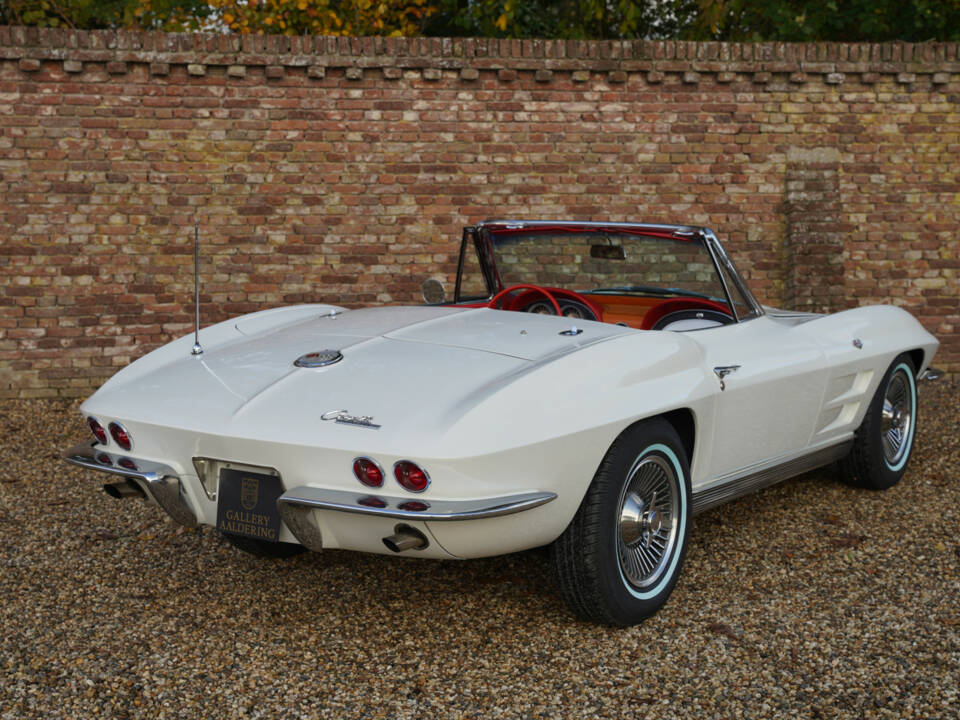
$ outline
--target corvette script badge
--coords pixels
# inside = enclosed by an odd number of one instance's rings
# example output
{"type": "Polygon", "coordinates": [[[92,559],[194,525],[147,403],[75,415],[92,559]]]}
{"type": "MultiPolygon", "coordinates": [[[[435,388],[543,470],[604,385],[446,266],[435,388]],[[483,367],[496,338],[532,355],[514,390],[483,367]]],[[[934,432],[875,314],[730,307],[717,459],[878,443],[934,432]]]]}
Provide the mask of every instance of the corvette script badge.
{"type": "Polygon", "coordinates": [[[373,417],[364,415],[358,416],[352,415],[346,410],[336,410],[324,413],[320,418],[325,421],[334,421],[340,424],[346,424],[373,429],[379,429],[381,425],[373,423],[373,417]]]}

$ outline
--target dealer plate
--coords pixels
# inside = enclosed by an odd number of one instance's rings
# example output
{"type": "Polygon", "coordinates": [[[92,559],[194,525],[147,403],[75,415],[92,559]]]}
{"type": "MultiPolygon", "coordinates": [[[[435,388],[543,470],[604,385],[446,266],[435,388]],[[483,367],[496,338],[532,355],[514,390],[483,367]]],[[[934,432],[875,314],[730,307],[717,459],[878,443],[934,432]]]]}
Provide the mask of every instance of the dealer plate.
{"type": "Polygon", "coordinates": [[[281,523],[277,502],[283,491],[280,477],[239,469],[223,468],[220,472],[217,515],[217,527],[222,532],[274,542],[278,541],[281,523]]]}

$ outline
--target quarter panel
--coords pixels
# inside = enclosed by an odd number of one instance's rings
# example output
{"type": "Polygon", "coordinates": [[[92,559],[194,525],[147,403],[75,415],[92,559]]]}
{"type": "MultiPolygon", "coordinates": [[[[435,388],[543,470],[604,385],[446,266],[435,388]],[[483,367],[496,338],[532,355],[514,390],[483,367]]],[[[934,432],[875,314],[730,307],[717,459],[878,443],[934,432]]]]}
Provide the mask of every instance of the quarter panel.
{"type": "Polygon", "coordinates": [[[825,396],[816,421],[812,442],[816,444],[849,436],[861,424],[869,404],[885,371],[897,355],[908,350],[920,349],[924,350],[924,364],[916,369],[918,373],[928,366],[940,343],[907,312],[894,306],[869,306],[820,317],[797,326],[797,330],[807,335],[820,346],[826,359],[827,379],[825,396]]]}

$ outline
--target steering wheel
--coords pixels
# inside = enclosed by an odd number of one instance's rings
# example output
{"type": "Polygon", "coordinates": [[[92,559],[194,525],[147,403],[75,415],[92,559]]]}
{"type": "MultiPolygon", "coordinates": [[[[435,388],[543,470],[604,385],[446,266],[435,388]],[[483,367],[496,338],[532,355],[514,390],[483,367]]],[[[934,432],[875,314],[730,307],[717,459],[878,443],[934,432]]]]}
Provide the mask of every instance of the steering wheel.
{"type": "Polygon", "coordinates": [[[551,303],[555,311],[557,316],[562,316],[562,311],[555,297],[549,291],[542,287],[530,284],[517,284],[506,288],[495,294],[488,303],[487,307],[495,309],[497,304],[506,296],[517,290],[526,289],[537,291],[544,295],[551,303]]]}
{"type": "Polygon", "coordinates": [[[725,325],[733,323],[733,318],[727,313],[714,310],[697,310],[692,309],[676,311],[665,315],[655,322],[651,329],[656,330],[664,330],[674,323],[686,321],[692,322],[702,327],[689,327],[685,329],[703,329],[718,325],[725,325]]]}
{"type": "Polygon", "coordinates": [[[672,323],[684,320],[696,320],[712,322],[722,325],[733,323],[734,319],[724,304],[705,299],[692,299],[678,298],[664,301],[650,309],[643,318],[640,330],[662,330],[672,323]]]}

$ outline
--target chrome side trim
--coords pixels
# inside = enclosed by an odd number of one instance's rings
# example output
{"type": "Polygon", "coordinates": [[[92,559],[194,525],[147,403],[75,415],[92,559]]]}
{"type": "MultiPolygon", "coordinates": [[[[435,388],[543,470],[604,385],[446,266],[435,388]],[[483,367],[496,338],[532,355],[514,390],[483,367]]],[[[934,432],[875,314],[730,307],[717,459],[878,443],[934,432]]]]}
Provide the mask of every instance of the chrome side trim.
{"type": "Polygon", "coordinates": [[[79,444],[62,452],[61,457],[68,463],[87,469],[111,474],[138,481],[142,489],[178,523],[187,527],[194,527],[197,523],[196,516],[180,495],[180,478],[173,469],[160,463],[134,459],[138,469],[134,470],[119,467],[117,463],[121,456],[101,449],[97,442],[79,444]],[[106,455],[111,464],[107,464],[96,460],[99,455],[106,455]]]}
{"type": "Polygon", "coordinates": [[[853,441],[849,440],[840,444],[821,449],[809,454],[798,457],[791,460],[755,471],[726,482],[717,483],[702,491],[693,493],[692,504],[692,514],[697,514],[753,492],[831,463],[844,457],[849,453],[853,441]]]}
{"type": "Polygon", "coordinates": [[[516,513],[537,507],[555,499],[557,494],[550,492],[531,492],[507,496],[474,500],[453,501],[449,500],[416,500],[405,497],[391,497],[374,494],[300,486],[286,491],[278,500],[281,516],[285,517],[285,506],[305,507],[322,510],[329,510],[411,521],[447,521],[468,520],[495,517],[516,513]],[[421,510],[403,509],[403,505],[424,506],[421,510]],[[360,501],[376,500],[368,505],[360,501]]]}

